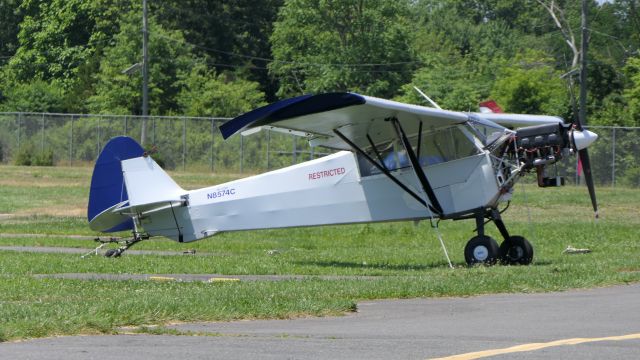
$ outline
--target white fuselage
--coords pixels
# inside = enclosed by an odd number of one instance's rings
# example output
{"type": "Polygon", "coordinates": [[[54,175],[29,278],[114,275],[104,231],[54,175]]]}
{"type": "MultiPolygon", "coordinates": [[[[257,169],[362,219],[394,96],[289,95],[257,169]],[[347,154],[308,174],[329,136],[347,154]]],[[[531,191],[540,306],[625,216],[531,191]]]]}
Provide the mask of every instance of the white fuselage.
{"type": "MultiPolygon", "coordinates": [[[[422,219],[436,216],[382,173],[361,177],[356,156],[353,152],[342,151],[325,157],[266,173],[206,188],[186,192],[183,197],[187,198],[186,205],[154,212],[139,219],[139,223],[151,236],[163,236],[188,242],[214,235],[220,232],[256,229],[422,219]]],[[[488,152],[423,168],[445,214],[452,214],[495,205],[499,197],[499,186],[488,152]]],[[[412,169],[407,167],[392,172],[395,176],[428,203],[428,199],[412,169]]]]}

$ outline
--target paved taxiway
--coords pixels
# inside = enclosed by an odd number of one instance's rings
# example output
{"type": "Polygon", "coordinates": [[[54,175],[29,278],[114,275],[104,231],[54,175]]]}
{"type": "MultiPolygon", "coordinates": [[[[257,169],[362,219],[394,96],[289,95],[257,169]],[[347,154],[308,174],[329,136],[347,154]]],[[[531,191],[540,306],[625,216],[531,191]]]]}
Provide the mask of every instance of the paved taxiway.
{"type": "Polygon", "coordinates": [[[604,358],[627,359],[640,359],[640,284],[555,293],[490,295],[466,298],[391,300],[359,303],[358,312],[341,317],[259,321],[240,321],[224,323],[204,323],[172,325],[173,329],[191,334],[187,336],[155,335],[80,336],[43,339],[0,344],[1,359],[282,359],[423,359],[464,354],[460,359],[475,359],[470,353],[497,349],[492,359],[536,359],[561,358],[600,359],[604,358]]]}

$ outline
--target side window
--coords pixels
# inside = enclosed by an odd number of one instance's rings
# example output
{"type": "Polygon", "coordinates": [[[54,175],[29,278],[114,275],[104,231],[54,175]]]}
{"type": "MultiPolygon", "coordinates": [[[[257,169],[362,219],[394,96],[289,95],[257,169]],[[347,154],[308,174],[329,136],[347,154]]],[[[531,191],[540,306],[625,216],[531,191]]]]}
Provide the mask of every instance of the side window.
{"type": "MultiPolygon", "coordinates": [[[[420,164],[429,166],[470,156],[480,153],[480,151],[472,141],[459,126],[454,126],[429,132],[424,132],[422,136],[422,144],[420,150],[420,164]]],[[[417,142],[417,137],[415,137],[415,142],[417,142]]]]}
{"type": "MultiPolygon", "coordinates": [[[[480,149],[476,146],[470,135],[458,126],[451,126],[451,127],[428,131],[423,132],[421,139],[420,152],[418,159],[421,166],[429,166],[470,156],[475,155],[480,153],[480,149]]],[[[410,166],[410,160],[403,146],[397,141],[391,141],[376,146],[381,159],[385,167],[390,171],[410,166]]],[[[367,176],[381,173],[378,169],[362,156],[358,154],[358,163],[360,168],[361,176],[367,176]]],[[[411,136],[409,140],[414,151],[418,152],[418,136],[411,136]]],[[[368,148],[364,151],[376,161],[380,161],[376,153],[373,148],[368,148]]]]}

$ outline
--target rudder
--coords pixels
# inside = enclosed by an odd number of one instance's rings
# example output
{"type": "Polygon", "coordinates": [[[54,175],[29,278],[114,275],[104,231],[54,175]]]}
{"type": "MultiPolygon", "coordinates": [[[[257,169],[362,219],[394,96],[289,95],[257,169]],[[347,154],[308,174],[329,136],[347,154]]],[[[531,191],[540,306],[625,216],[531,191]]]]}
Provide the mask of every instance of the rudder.
{"type": "MultiPolygon", "coordinates": [[[[144,155],[144,150],[136,141],[129,137],[119,136],[109,140],[98,157],[92,175],[87,213],[90,224],[93,219],[106,210],[129,199],[122,172],[121,161],[142,156],[144,155]]],[[[91,229],[106,232],[113,232],[133,229],[133,222],[131,218],[122,217],[122,221],[107,229],[91,229]]]]}

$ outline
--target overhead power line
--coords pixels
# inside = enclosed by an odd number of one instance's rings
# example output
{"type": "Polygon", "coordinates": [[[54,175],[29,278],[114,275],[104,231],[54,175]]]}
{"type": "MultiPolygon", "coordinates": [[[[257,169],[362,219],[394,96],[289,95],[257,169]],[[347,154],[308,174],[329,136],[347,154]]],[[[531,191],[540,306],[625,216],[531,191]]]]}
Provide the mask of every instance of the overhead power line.
{"type": "Polygon", "coordinates": [[[345,67],[366,67],[389,66],[395,66],[416,64],[420,65],[423,63],[419,61],[406,61],[383,63],[321,63],[301,62],[281,60],[235,53],[218,49],[211,48],[190,43],[188,41],[175,39],[161,34],[151,33],[154,36],[175,42],[186,44],[186,45],[201,49],[231,56],[253,60],[265,61],[265,62],[286,64],[302,66],[322,66],[345,67]]]}

